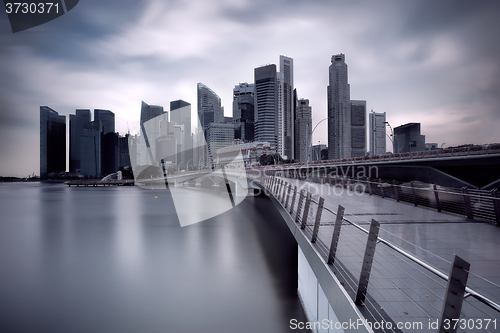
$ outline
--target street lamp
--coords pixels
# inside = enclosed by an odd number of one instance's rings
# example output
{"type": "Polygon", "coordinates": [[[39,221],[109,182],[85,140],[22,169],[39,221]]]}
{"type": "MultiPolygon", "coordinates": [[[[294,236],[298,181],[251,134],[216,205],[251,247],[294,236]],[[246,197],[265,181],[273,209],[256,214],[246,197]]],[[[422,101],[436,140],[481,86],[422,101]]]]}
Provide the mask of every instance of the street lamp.
{"type": "Polygon", "coordinates": [[[389,122],[385,121],[387,122],[383,122],[390,128],[391,132],[391,135],[390,136],[386,134],[389,138],[390,139],[393,146],[393,153],[396,153],[395,148],[394,139],[393,141],[394,135],[393,129],[389,122]]]}
{"type": "Polygon", "coordinates": [[[312,136],[315,130],[318,126],[319,124],[328,119],[334,117],[328,117],[319,121],[311,132],[310,136],[306,134],[306,154],[307,160],[306,158],[307,164],[309,161],[309,146],[310,144],[312,149],[312,136]],[[307,139],[311,138],[310,139],[310,140],[307,139]]]}

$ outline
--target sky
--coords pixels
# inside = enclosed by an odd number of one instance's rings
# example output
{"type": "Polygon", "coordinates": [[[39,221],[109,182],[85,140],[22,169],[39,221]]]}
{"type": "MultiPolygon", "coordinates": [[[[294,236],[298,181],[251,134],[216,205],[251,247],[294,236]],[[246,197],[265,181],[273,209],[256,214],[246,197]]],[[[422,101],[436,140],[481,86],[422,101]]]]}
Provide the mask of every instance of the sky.
{"type": "MultiPolygon", "coordinates": [[[[26,176],[39,173],[39,106],[46,105],[63,115],[73,114],[77,108],[108,109],[116,114],[116,130],[122,134],[138,132],[141,101],[162,106],[169,112],[169,101],[182,99],[191,103],[194,116],[196,111],[196,84],[201,81],[220,96],[227,116],[232,116],[232,89],[240,82],[253,82],[254,68],[271,63],[279,65],[279,55],[285,55],[294,58],[294,84],[300,98],[309,99],[313,112],[313,127],[327,115],[328,68],[333,54],[344,53],[348,65],[351,99],[367,100],[367,111],[386,112],[388,122],[394,127],[418,121],[427,141],[446,147],[469,143],[480,144],[500,142],[500,19],[500,2],[495,0],[482,1],[442,0],[399,1],[395,0],[305,0],[203,0],[144,1],[132,0],[81,0],[73,10],[50,22],[22,32],[12,33],[6,14],[0,13],[0,176],[26,176]]],[[[314,132],[313,143],[327,143],[327,125],[324,121],[314,132]]]]}

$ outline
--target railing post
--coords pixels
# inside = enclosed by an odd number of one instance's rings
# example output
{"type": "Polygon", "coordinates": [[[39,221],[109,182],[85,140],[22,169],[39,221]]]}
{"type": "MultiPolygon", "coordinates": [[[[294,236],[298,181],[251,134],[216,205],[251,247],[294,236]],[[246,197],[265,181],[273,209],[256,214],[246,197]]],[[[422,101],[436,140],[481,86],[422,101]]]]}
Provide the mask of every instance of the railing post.
{"type": "Polygon", "coordinates": [[[359,305],[363,304],[366,296],[370,275],[377,242],[380,227],[380,223],[376,220],[372,219],[368,236],[363,263],[361,271],[359,283],[357,291],[355,303],[359,305]]]}
{"type": "Polygon", "coordinates": [[[289,211],[291,215],[293,213],[293,209],[295,202],[297,191],[297,186],[295,186],[294,189],[292,200],[290,207],[290,211],[289,211]]]}
{"type": "Polygon", "coordinates": [[[300,214],[302,210],[302,206],[304,198],[303,191],[305,190],[301,190],[300,193],[299,200],[297,208],[297,210],[295,218],[295,222],[297,223],[299,222],[300,214]]]}
{"type": "Polygon", "coordinates": [[[411,184],[412,192],[413,199],[415,207],[416,206],[418,206],[416,192],[414,185],[414,181],[413,181],[409,184],[411,184]]]}
{"type": "Polygon", "coordinates": [[[465,185],[461,190],[463,194],[463,196],[465,207],[467,218],[472,219],[473,219],[470,197],[467,193],[467,188],[465,185]]]}
{"type": "Polygon", "coordinates": [[[305,229],[309,212],[310,205],[311,199],[311,193],[309,192],[307,192],[306,201],[305,203],[303,215],[301,223],[301,229],[305,229]]]}
{"type": "Polygon", "coordinates": [[[378,181],[379,185],[382,198],[385,198],[385,194],[382,181],[380,177],[378,181]]]}
{"type": "Polygon", "coordinates": [[[434,183],[433,187],[436,203],[438,213],[439,212],[441,211],[441,207],[440,203],[439,196],[437,188],[437,185],[435,184],[434,183]]]}
{"type": "Polygon", "coordinates": [[[321,196],[319,199],[318,205],[315,222],[312,236],[311,241],[311,243],[315,243],[317,239],[317,235],[319,230],[320,222],[322,214],[324,202],[324,200],[321,196]]]}
{"type": "Polygon", "coordinates": [[[444,299],[440,322],[439,320],[440,325],[438,333],[455,333],[460,325],[454,325],[460,318],[463,301],[470,267],[469,263],[456,255],[455,255],[453,263],[451,267],[444,299]]]}
{"type": "Polygon", "coordinates": [[[289,184],[288,189],[288,194],[286,195],[285,208],[285,209],[288,208],[289,198],[291,194],[292,186],[293,185],[289,184]]]}
{"type": "Polygon", "coordinates": [[[397,187],[396,182],[394,179],[392,183],[395,196],[395,198],[397,201],[398,202],[400,201],[399,192],[398,185],[397,187]]]}
{"type": "Polygon", "coordinates": [[[497,189],[493,189],[491,192],[494,208],[495,211],[496,221],[497,226],[500,226],[500,201],[497,189]]]}
{"type": "Polygon", "coordinates": [[[281,196],[281,202],[283,203],[285,202],[286,192],[288,184],[288,182],[284,181],[283,182],[283,190],[281,196]]]}
{"type": "Polygon", "coordinates": [[[327,263],[329,264],[333,264],[335,259],[336,253],[336,251],[338,244],[341,229],[342,221],[343,223],[344,210],[345,210],[343,206],[339,205],[338,208],[333,234],[327,263]]]}

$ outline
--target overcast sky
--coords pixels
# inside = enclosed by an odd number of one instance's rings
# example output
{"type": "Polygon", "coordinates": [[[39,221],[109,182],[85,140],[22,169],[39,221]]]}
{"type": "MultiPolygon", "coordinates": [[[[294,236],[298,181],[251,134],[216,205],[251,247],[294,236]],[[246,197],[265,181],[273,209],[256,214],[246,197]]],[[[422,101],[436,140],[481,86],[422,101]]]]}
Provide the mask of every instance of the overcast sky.
{"type": "MultiPolygon", "coordinates": [[[[294,81],[299,97],[309,99],[313,110],[313,126],[326,116],[328,69],[333,54],[345,53],[352,99],[367,100],[367,110],[387,113],[387,119],[393,127],[410,122],[419,122],[427,141],[448,146],[469,143],[500,143],[500,1],[434,1],[391,1],[237,0],[195,1],[81,0],[73,10],[53,21],[32,29],[12,34],[5,12],[0,15],[0,176],[39,174],[39,105],[46,105],[67,116],[78,108],[107,108],[116,114],[117,132],[134,132],[138,126],[141,101],[164,106],[167,111],[171,100],[184,99],[196,107],[196,82],[202,82],[220,95],[227,117],[232,115],[232,88],[240,82],[253,82],[253,68],[270,63],[278,64],[280,54],[294,58],[294,81]]],[[[327,142],[326,121],[314,133],[314,144],[327,142]]]]}

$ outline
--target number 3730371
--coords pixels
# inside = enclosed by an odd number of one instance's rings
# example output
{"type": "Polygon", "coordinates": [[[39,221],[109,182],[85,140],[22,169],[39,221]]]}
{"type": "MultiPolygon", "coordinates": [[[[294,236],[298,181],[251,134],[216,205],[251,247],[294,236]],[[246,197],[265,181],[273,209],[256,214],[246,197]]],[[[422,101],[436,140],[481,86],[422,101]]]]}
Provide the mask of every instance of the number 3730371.
{"type": "Polygon", "coordinates": [[[9,14],[13,13],[16,14],[20,13],[25,14],[29,13],[34,14],[36,13],[41,14],[49,14],[51,11],[57,13],[59,12],[58,3],[45,3],[39,2],[41,3],[6,3],[6,13],[9,14]]]}

